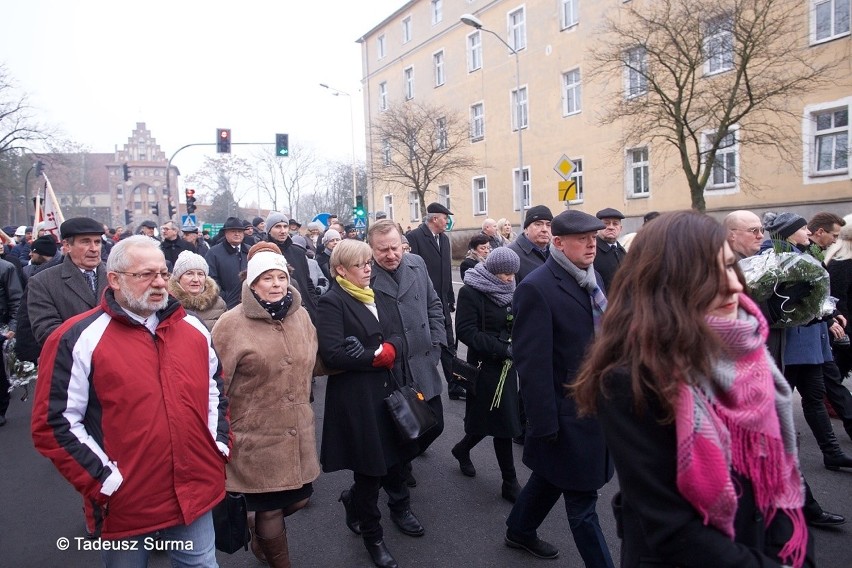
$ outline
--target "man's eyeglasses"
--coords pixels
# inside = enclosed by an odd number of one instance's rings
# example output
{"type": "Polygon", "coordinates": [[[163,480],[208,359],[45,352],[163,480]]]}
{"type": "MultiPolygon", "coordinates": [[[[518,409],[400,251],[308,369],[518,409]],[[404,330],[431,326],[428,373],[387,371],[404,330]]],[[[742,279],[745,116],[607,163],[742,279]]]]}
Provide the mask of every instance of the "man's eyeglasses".
{"type": "Polygon", "coordinates": [[[362,269],[366,266],[372,267],[374,263],[375,262],[371,259],[361,263],[356,263],[352,265],[353,267],[358,269],[362,269]]]}
{"type": "Polygon", "coordinates": [[[765,228],[762,226],[757,226],[759,227],[755,227],[740,229],[736,228],[732,230],[737,230],[747,232],[749,232],[756,236],[761,235],[765,232],[765,228]]]}
{"type": "Polygon", "coordinates": [[[139,273],[133,272],[114,271],[117,273],[126,275],[130,276],[139,281],[145,282],[149,282],[154,280],[158,276],[164,280],[168,280],[171,276],[170,272],[165,271],[159,272],[148,271],[139,273]]]}

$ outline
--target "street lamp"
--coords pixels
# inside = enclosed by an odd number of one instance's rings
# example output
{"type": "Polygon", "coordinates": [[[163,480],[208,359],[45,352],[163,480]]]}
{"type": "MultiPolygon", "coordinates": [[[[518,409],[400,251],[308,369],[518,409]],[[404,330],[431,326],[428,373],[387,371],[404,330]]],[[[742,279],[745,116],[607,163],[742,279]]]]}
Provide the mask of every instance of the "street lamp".
{"type": "Polygon", "coordinates": [[[521,219],[519,227],[522,231],[525,219],[523,187],[523,153],[522,130],[520,108],[520,72],[519,55],[518,51],[511,46],[499,35],[493,31],[484,27],[482,21],[472,14],[464,14],[460,17],[460,21],[464,24],[489,33],[495,37],[508,48],[515,58],[516,68],[516,116],[518,136],[518,170],[516,188],[517,186],[517,201],[519,205],[521,219]]]}
{"type": "Polygon", "coordinates": [[[357,197],[357,166],[356,161],[354,119],[354,104],[352,96],[347,92],[335,88],[323,83],[319,83],[320,86],[330,91],[333,96],[344,96],[349,97],[350,105],[350,124],[352,151],[352,179],[353,201],[353,208],[357,197]]]}

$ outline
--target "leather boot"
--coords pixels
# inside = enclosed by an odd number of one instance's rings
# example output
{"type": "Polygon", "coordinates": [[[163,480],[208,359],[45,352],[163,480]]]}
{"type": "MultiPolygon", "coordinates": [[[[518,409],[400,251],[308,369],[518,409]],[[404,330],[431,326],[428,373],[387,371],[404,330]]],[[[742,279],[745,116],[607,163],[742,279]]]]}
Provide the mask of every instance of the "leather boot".
{"type": "Polygon", "coordinates": [[[365,541],[365,546],[375,566],[382,568],[398,568],[398,564],[388,549],[383,540],[379,540],[372,543],[365,541]]]}
{"type": "Polygon", "coordinates": [[[516,478],[511,480],[503,480],[501,491],[502,498],[512,503],[516,502],[519,494],[522,489],[516,478]]]}
{"type": "Polygon", "coordinates": [[[257,560],[263,564],[267,564],[265,556],[259,545],[255,527],[255,514],[252,510],[247,513],[247,520],[251,536],[250,545],[251,550],[257,560]]]}
{"type": "Polygon", "coordinates": [[[258,543],[264,555],[269,566],[273,568],[291,568],[286,530],[286,528],[281,534],[275,537],[267,539],[257,536],[258,543]]]}
{"type": "Polygon", "coordinates": [[[852,468],[852,457],[850,457],[838,448],[836,452],[828,453],[824,453],[824,465],[826,469],[834,471],[838,470],[841,468],[852,468]]]}
{"type": "Polygon", "coordinates": [[[345,523],[350,530],[357,535],[361,535],[360,525],[354,505],[352,501],[352,495],[351,490],[343,490],[338,500],[338,501],[342,503],[345,509],[345,523]]]}

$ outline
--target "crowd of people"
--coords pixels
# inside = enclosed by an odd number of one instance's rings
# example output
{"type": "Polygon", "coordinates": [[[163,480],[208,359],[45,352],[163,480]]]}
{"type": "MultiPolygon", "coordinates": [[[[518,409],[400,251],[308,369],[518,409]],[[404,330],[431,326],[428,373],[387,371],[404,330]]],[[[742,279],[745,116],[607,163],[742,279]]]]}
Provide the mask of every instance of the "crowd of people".
{"type": "MultiPolygon", "coordinates": [[[[543,559],[558,558],[558,547],[538,537],[538,529],[561,496],[576,548],[588,568],[615,566],[598,518],[598,491],[618,473],[619,491],[611,507],[620,530],[622,566],[814,566],[812,528],[842,525],[845,516],[822,509],[800,470],[792,391],[800,393],[803,414],[830,471],[852,468],[829,421],[836,416],[852,438],[852,395],[842,382],[851,372],[852,218],[822,211],[808,220],[794,213],[731,212],[721,223],[698,212],[649,213],[638,232],[622,236],[623,213],[608,207],[593,215],[570,209],[555,215],[543,204],[528,208],[519,235],[506,219],[483,221],[458,269],[462,287],[454,294],[448,207],[432,202],[421,225],[406,232],[389,218],[372,222],[364,239],[335,219],[303,225],[278,211],[250,222],[231,217],[210,241],[194,227],[144,222],[135,236],[80,216],[61,223],[61,243],[20,226],[0,261],[0,341],[14,340],[19,359],[39,364],[31,423],[34,445],[81,494],[88,536],[129,543],[153,536],[193,541],[192,549],[169,551],[174,566],[216,566],[212,510],[229,492],[246,496],[253,555],[273,567],[290,567],[286,519],[307,505],[320,472],[352,471],[352,484],[339,488],[342,525],[361,537],[370,560],[379,568],[398,565],[385,540],[378,495],[386,493],[391,522],[406,536],[421,537],[427,530],[415,514],[411,488],[418,484],[413,463],[444,431],[443,393],[465,404],[464,435],[450,450],[462,475],[477,476],[470,450],[490,436],[502,480],[499,495],[510,504],[504,544],[543,559]],[[805,257],[828,283],[834,303],[794,326],[788,321],[814,295],[815,282],[801,277],[778,282],[766,297],[753,297],[743,270],[755,255],[805,257]],[[402,386],[413,386],[438,423],[416,441],[400,437],[384,400],[402,386]],[[312,392],[317,377],[326,377],[322,437],[318,444],[312,392]],[[460,343],[467,347],[465,362],[477,372],[472,386],[452,378],[460,343]],[[521,444],[529,478],[520,484],[512,442],[521,444]]],[[[118,547],[102,552],[104,566],[146,565],[148,552],[118,547]]],[[[4,366],[0,366],[0,427],[10,400],[4,366]]]]}

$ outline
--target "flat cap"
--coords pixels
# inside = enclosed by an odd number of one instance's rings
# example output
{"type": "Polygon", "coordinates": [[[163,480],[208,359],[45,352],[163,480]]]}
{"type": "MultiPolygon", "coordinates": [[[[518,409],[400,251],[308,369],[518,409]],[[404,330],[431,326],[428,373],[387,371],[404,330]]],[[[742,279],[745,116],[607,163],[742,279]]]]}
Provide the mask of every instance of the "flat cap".
{"type": "Polygon", "coordinates": [[[609,218],[613,218],[624,219],[625,217],[621,212],[613,208],[606,208],[597,212],[596,217],[599,219],[609,218]]]}
{"type": "Polygon", "coordinates": [[[543,220],[546,221],[553,221],[553,215],[550,209],[543,205],[536,205],[529,209],[526,214],[523,228],[526,229],[531,224],[537,221],[543,220]]]}
{"type": "Polygon", "coordinates": [[[196,225],[183,225],[180,230],[184,233],[198,233],[200,228],[196,225]]]}
{"type": "Polygon", "coordinates": [[[145,227],[153,229],[157,227],[156,223],[150,220],[145,220],[140,223],[140,227],[145,227]]]}
{"type": "Polygon", "coordinates": [[[61,224],[60,229],[61,238],[66,238],[78,235],[91,234],[103,235],[104,231],[103,224],[93,219],[85,217],[76,217],[67,220],[61,224]]]}
{"type": "Polygon", "coordinates": [[[561,213],[554,218],[551,225],[551,231],[552,235],[557,236],[585,233],[601,230],[606,226],[597,218],[578,210],[568,210],[561,213]]]}
{"type": "Polygon", "coordinates": [[[434,202],[427,205],[427,213],[439,213],[447,215],[453,215],[451,211],[446,207],[439,203],[434,202]]]}

